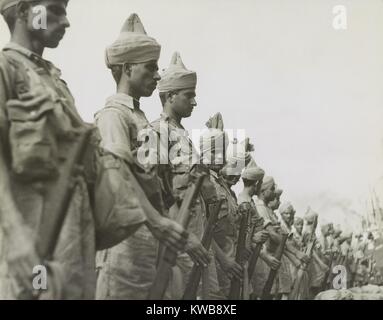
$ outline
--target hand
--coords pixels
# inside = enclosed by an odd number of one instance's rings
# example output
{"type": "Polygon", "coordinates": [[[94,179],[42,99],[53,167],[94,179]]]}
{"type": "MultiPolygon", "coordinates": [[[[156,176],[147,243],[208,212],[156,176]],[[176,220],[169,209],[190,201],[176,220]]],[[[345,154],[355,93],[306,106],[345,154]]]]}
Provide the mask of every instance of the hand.
{"type": "Polygon", "coordinates": [[[195,264],[204,266],[206,268],[210,262],[210,257],[208,251],[203,247],[201,243],[196,236],[192,233],[190,233],[187,242],[185,250],[189,255],[195,264]]]}
{"type": "Polygon", "coordinates": [[[152,233],[155,238],[162,242],[171,250],[175,252],[184,252],[187,243],[188,235],[184,228],[176,222],[170,219],[162,217],[155,223],[148,224],[148,227],[152,233]]]}
{"type": "Polygon", "coordinates": [[[278,270],[281,264],[281,262],[279,261],[274,257],[270,255],[269,257],[268,255],[267,261],[266,261],[269,267],[273,270],[278,270]]]}
{"type": "Polygon", "coordinates": [[[268,232],[263,230],[263,231],[258,232],[254,234],[253,239],[254,242],[258,244],[262,244],[266,242],[269,238],[269,234],[268,232]]]}
{"type": "Polygon", "coordinates": [[[301,262],[308,264],[310,261],[310,257],[306,254],[304,253],[303,252],[299,258],[300,261],[301,259],[301,262]]]}
{"type": "Polygon", "coordinates": [[[230,279],[234,277],[240,280],[242,280],[243,276],[243,271],[242,267],[238,264],[232,259],[228,258],[227,258],[223,260],[225,261],[221,261],[221,266],[223,270],[227,275],[230,279]]]}
{"type": "Polygon", "coordinates": [[[33,277],[33,269],[37,266],[41,264],[41,262],[35,248],[31,230],[25,226],[23,227],[18,227],[14,229],[9,233],[6,236],[10,244],[8,255],[8,264],[10,272],[15,279],[22,290],[28,297],[32,297],[34,289],[32,285],[33,277]]]}

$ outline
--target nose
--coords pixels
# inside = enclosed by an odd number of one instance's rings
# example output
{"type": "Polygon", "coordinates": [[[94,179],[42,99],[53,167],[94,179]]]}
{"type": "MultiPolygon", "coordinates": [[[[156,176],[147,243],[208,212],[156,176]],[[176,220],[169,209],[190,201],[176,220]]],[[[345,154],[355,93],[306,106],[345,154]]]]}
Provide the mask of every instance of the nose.
{"type": "Polygon", "coordinates": [[[157,70],[154,76],[154,80],[158,81],[161,80],[161,77],[159,73],[158,72],[157,70]]]}
{"type": "Polygon", "coordinates": [[[62,23],[61,23],[64,28],[69,28],[70,26],[70,24],[68,18],[65,16],[63,19],[62,23]]]}
{"type": "Polygon", "coordinates": [[[193,107],[197,106],[197,103],[195,99],[194,98],[191,100],[191,104],[193,107]]]}

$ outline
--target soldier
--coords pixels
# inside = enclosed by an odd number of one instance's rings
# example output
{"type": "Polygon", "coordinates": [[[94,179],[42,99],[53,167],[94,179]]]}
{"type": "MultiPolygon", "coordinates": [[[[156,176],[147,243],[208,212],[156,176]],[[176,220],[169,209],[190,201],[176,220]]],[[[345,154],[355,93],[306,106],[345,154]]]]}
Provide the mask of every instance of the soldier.
{"type": "MultiPolygon", "coordinates": [[[[283,231],[289,235],[288,242],[287,246],[292,245],[290,246],[296,250],[295,252],[299,252],[301,251],[294,238],[294,232],[293,227],[295,212],[294,208],[290,202],[286,202],[280,206],[279,211],[281,218],[281,226],[283,231]]],[[[301,260],[300,262],[299,257],[294,254],[286,248],[285,253],[285,257],[281,260],[289,266],[290,273],[290,277],[285,276],[286,288],[286,292],[283,294],[287,295],[289,288],[291,289],[293,285],[293,280],[295,279],[298,269],[301,265],[301,260]]]]}
{"type": "Polygon", "coordinates": [[[352,276],[352,269],[354,261],[353,252],[352,247],[351,246],[353,233],[351,232],[343,232],[341,236],[341,262],[340,264],[344,266],[346,268],[347,274],[347,288],[351,288],[352,276]]]}
{"type": "Polygon", "coordinates": [[[200,140],[201,162],[209,167],[210,181],[213,185],[218,198],[223,200],[221,209],[218,215],[218,220],[214,232],[214,239],[212,246],[217,263],[217,270],[222,286],[220,291],[223,295],[227,294],[228,286],[228,282],[225,281],[226,277],[233,278],[231,277],[242,278],[242,267],[235,262],[233,251],[234,225],[236,221],[237,205],[236,201],[231,195],[230,190],[223,179],[219,174],[225,165],[225,155],[228,144],[228,138],[226,134],[223,130],[223,121],[220,113],[211,118],[207,124],[209,130],[203,133],[200,140]]]}
{"type": "Polygon", "coordinates": [[[295,217],[294,221],[293,230],[293,236],[295,245],[298,250],[303,251],[304,247],[303,246],[303,234],[302,234],[304,222],[303,218],[299,217],[295,217]]]}
{"type": "Polygon", "coordinates": [[[307,247],[314,241],[315,245],[312,254],[312,258],[308,266],[309,282],[308,284],[310,293],[308,298],[312,299],[321,291],[323,282],[329,269],[325,263],[319,257],[320,253],[318,252],[320,248],[315,232],[316,232],[318,218],[318,214],[309,208],[305,214],[305,224],[303,234],[304,245],[307,247]]]}
{"type": "MultiPolygon", "coordinates": [[[[160,183],[157,177],[157,168],[146,155],[146,151],[141,142],[145,142],[147,138],[151,141],[150,130],[145,129],[150,125],[144,113],[140,107],[140,98],[151,96],[160,78],[157,63],[160,53],[160,46],[157,41],[147,35],[139,18],[136,14],[132,14],[125,23],[117,40],[106,49],[106,64],[111,71],[117,86],[117,93],[108,99],[104,108],[95,115],[95,122],[100,131],[102,139],[101,144],[105,151],[105,161],[109,166],[118,170],[123,181],[120,183],[131,185],[129,196],[131,202],[137,205],[150,201],[145,212],[150,222],[139,228],[131,237],[120,244],[100,254],[99,258],[102,262],[102,266],[98,280],[97,299],[146,299],[156,274],[156,264],[159,247],[157,237],[175,251],[183,249],[186,242],[184,229],[174,221],[164,216],[165,208],[160,189],[160,183]]],[[[112,194],[118,189],[118,184],[112,194]]]]}
{"type": "MultiPolygon", "coordinates": [[[[241,176],[244,184],[244,188],[241,192],[238,197],[238,214],[250,214],[250,220],[251,222],[249,228],[250,247],[251,251],[254,250],[256,245],[260,244],[264,244],[267,240],[269,236],[268,232],[264,228],[265,226],[263,218],[257,212],[253,197],[259,193],[259,190],[262,184],[262,180],[264,176],[264,171],[260,168],[255,165],[249,165],[243,172],[241,176]]],[[[249,264],[245,263],[244,272],[244,280],[248,279],[248,275],[246,274],[248,270],[248,265],[249,264]]],[[[251,281],[247,286],[250,293],[252,290],[251,285],[251,281]]]]}
{"type": "Polygon", "coordinates": [[[95,264],[95,251],[116,244],[128,236],[147,220],[142,208],[128,199],[122,199],[121,195],[129,191],[122,185],[118,197],[111,197],[108,192],[114,182],[115,172],[104,166],[100,158],[101,151],[97,146],[97,134],[90,142],[84,161],[87,165],[84,171],[78,170],[74,178],[74,187],[67,204],[66,217],[58,232],[49,225],[57,218],[51,209],[62,194],[71,181],[63,181],[59,178],[71,175],[72,168],[67,166],[73,160],[68,156],[77,144],[77,133],[90,126],[84,123],[78,113],[72,96],[61,76],[60,72],[53,64],[42,57],[45,48],[57,48],[70,24],[66,16],[67,0],[0,0],[0,10],[11,32],[11,42],[4,47],[0,55],[0,203],[0,220],[4,236],[4,254],[0,260],[5,269],[5,278],[0,280],[3,290],[3,298],[21,298],[68,299],[93,299],[96,283],[95,264]],[[32,292],[32,274],[34,267],[42,264],[46,266],[48,274],[47,291],[32,292]],[[33,27],[34,7],[38,3],[46,8],[47,29],[37,29],[33,27]],[[48,246],[53,239],[44,239],[45,235],[56,231],[60,235],[54,252],[46,252],[53,257],[40,256],[35,247],[48,246]]]}
{"type": "MultiPolygon", "coordinates": [[[[161,117],[152,123],[153,128],[159,135],[160,142],[159,151],[161,163],[166,164],[167,169],[162,168],[164,184],[175,200],[175,208],[170,208],[170,213],[177,212],[184,198],[192,172],[198,160],[198,154],[187,132],[181,123],[182,119],[190,117],[194,108],[197,104],[195,99],[196,95],[197,76],[195,72],[187,70],[181,59],[180,53],[176,52],[173,56],[169,67],[161,76],[158,87],[163,110],[161,117]]],[[[211,259],[207,251],[200,242],[202,238],[206,221],[206,202],[210,201],[211,197],[204,199],[201,191],[191,211],[191,218],[188,229],[189,236],[185,254],[178,255],[177,264],[173,269],[173,276],[169,286],[170,290],[168,297],[175,300],[181,299],[185,291],[189,275],[194,263],[205,267],[209,266],[210,273],[215,273],[215,266],[209,263],[211,259]]],[[[214,297],[214,292],[218,291],[218,284],[213,282],[208,284],[210,298],[214,297]]],[[[177,219],[177,215],[171,218],[177,219]]]]}
{"type": "Polygon", "coordinates": [[[252,279],[253,299],[257,299],[261,298],[263,290],[271,269],[276,270],[280,267],[280,263],[272,254],[274,253],[276,240],[280,238],[276,235],[276,229],[280,228],[278,220],[273,211],[269,208],[268,204],[276,198],[276,185],[273,178],[266,176],[263,181],[255,202],[257,212],[264,220],[264,228],[269,234],[269,238],[260,255],[261,259],[257,263],[252,279]]]}
{"type": "Polygon", "coordinates": [[[322,291],[325,291],[326,289],[331,287],[331,282],[332,280],[330,276],[331,271],[334,258],[333,251],[332,253],[333,238],[332,236],[334,232],[333,223],[324,223],[321,227],[321,234],[319,238],[319,244],[317,252],[320,258],[329,268],[324,280],[322,287],[322,291]]]}
{"type": "MultiPolygon", "coordinates": [[[[252,202],[248,202],[257,192],[262,182],[264,171],[257,166],[250,153],[252,149],[249,144],[249,140],[246,139],[239,150],[235,154],[231,152],[227,154],[227,163],[220,173],[220,180],[226,182],[226,189],[224,182],[222,185],[226,191],[226,198],[236,205],[236,212],[234,216],[229,215],[225,218],[220,220],[219,224],[226,235],[226,239],[223,251],[233,260],[236,256],[236,251],[239,234],[239,224],[241,216],[237,213],[250,214],[252,222],[248,231],[248,242],[246,248],[246,253],[250,253],[258,243],[264,243],[267,239],[268,233],[262,229],[263,225],[263,220],[259,217],[257,212],[249,207],[256,205],[252,202]],[[245,187],[241,194],[241,198],[237,203],[237,197],[230,188],[238,182],[238,176],[242,178],[245,183],[245,187]],[[243,166],[246,166],[242,174],[241,173],[243,166]],[[261,226],[256,224],[260,222],[261,226]],[[244,210],[247,205],[248,209],[244,210]],[[244,202],[248,203],[245,206],[244,202]]],[[[229,278],[222,272],[218,272],[221,287],[228,296],[231,283],[229,278]]],[[[244,282],[248,282],[247,273],[247,265],[243,269],[244,282]]],[[[250,294],[246,291],[245,296],[250,294]]]]}

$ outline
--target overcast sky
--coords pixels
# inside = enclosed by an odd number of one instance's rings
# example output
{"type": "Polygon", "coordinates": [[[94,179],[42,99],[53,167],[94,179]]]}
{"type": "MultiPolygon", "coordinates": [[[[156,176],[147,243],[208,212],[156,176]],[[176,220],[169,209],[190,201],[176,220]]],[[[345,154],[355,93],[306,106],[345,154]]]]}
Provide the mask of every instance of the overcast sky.
{"type": "MultiPolygon", "coordinates": [[[[69,2],[68,13],[71,26],[58,49],[46,52],[45,56],[60,68],[76,99],[78,108],[85,120],[92,121],[94,113],[104,105],[105,99],[115,91],[114,83],[104,63],[104,48],[115,40],[123,23],[130,13],[138,13],[148,33],[163,45],[159,64],[161,69],[167,67],[173,52],[179,50],[187,68],[197,71],[198,77],[197,98],[198,105],[192,117],[183,123],[189,129],[202,129],[208,117],[219,111],[223,114],[226,129],[244,129],[256,147],[255,157],[258,164],[274,177],[278,184],[284,191],[283,200],[289,200],[295,205],[298,215],[303,215],[308,205],[319,212],[323,220],[353,224],[354,217],[353,210],[360,214],[364,214],[369,188],[376,187],[383,200],[382,180],[383,174],[383,89],[383,1],[379,0],[192,0],[78,0],[69,2]],[[335,5],[346,5],[348,30],[336,30],[332,27],[334,16],[332,10],[335,5]]],[[[150,121],[156,119],[162,110],[156,91],[152,97],[142,100],[142,105],[150,121]]],[[[2,20],[0,26],[0,45],[6,44],[10,35],[2,20]]]]}

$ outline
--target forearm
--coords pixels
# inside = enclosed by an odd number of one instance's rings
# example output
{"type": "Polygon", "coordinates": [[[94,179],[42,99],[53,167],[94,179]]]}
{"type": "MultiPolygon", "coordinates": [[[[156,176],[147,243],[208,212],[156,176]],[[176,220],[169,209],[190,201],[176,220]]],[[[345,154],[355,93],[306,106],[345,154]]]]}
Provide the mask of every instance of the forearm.
{"type": "Polygon", "coordinates": [[[10,188],[10,180],[6,163],[4,157],[4,150],[3,145],[1,139],[0,140],[0,197],[0,223],[3,230],[6,235],[14,231],[14,229],[23,224],[23,220],[14,200],[10,188]]]}

